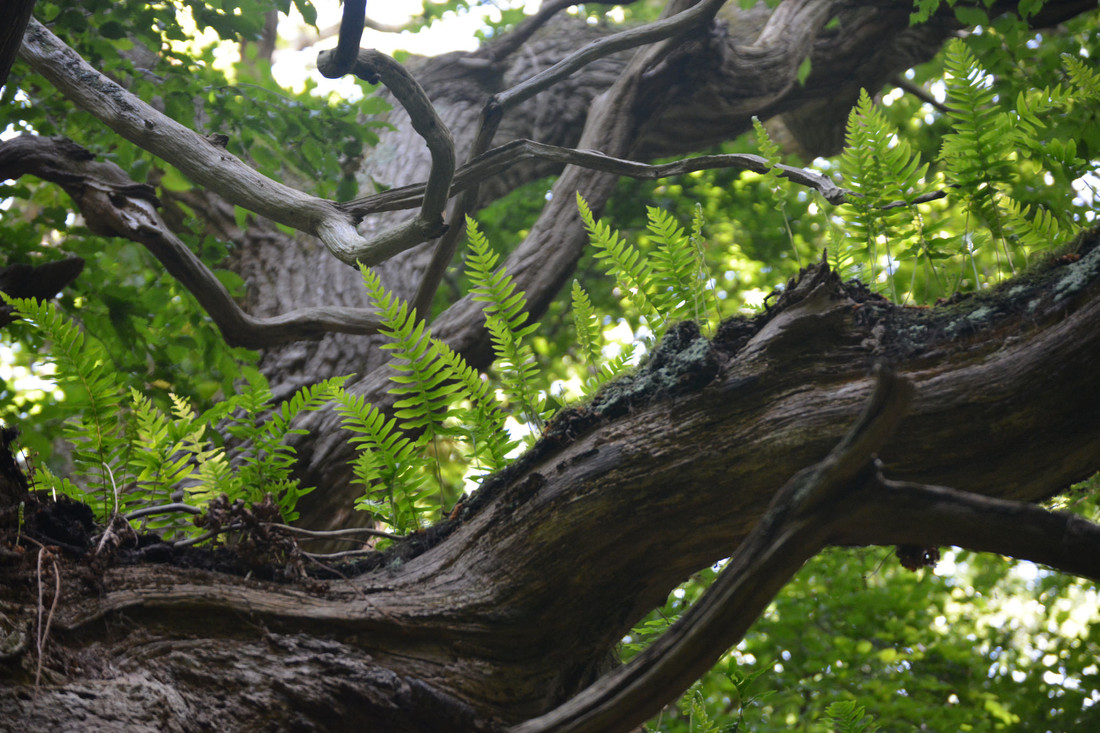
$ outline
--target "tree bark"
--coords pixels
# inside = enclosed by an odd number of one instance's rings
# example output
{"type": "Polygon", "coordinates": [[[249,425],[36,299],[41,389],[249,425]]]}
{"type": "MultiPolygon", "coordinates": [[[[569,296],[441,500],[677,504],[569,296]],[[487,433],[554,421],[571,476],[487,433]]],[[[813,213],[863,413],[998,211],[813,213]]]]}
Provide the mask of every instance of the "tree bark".
{"type": "MultiPolygon", "coordinates": [[[[886,363],[913,387],[911,407],[879,452],[886,478],[948,486],[956,491],[888,483],[889,495],[856,494],[825,507],[831,530],[813,541],[944,544],[1018,554],[1099,578],[1100,528],[1019,503],[1042,499],[1100,468],[1100,397],[1093,372],[1100,346],[1100,235],[1093,230],[1075,252],[989,293],[933,309],[899,308],[840,280],[823,265],[810,267],[767,312],[754,319],[727,321],[709,341],[690,323],[674,327],[637,374],[607,386],[590,405],[563,413],[526,457],[491,479],[454,518],[362,565],[354,577],[289,585],[164,566],[64,566],[61,601],[52,620],[45,685],[32,701],[33,655],[26,652],[0,667],[9,684],[0,695],[11,730],[80,723],[101,730],[281,729],[492,730],[551,711],[608,671],[613,647],[629,627],[691,573],[733,553],[752,530],[794,500],[789,490],[768,510],[778,489],[802,468],[817,464],[841,440],[874,387],[873,366],[886,363]]],[[[6,597],[3,614],[10,629],[30,628],[38,601],[30,589],[6,597]]]]}
{"type": "MultiPolygon", "coordinates": [[[[677,41],[672,51],[651,54],[651,48],[601,59],[505,114],[494,144],[525,138],[643,160],[698,152],[750,129],[752,117],[777,118],[789,129],[803,155],[814,156],[837,152],[847,114],[862,87],[875,92],[900,72],[929,59],[960,26],[947,8],[922,26],[909,26],[909,8],[898,4],[807,2],[783,3],[780,17],[761,6],[741,12],[733,2],[722,7],[718,21],[677,41]],[[796,81],[798,65],[809,54],[813,71],[802,85],[796,81]],[[840,24],[826,28],[834,14],[840,24]]],[[[454,54],[418,62],[413,71],[453,133],[460,159],[473,140],[485,99],[551,66],[571,49],[604,32],[563,23],[537,35],[519,52],[497,59],[492,43],[470,54],[454,54]]],[[[540,218],[503,264],[527,296],[532,318],[539,318],[569,278],[588,243],[572,199],[579,190],[598,215],[617,178],[569,166],[558,180],[540,218]]],[[[238,260],[247,281],[265,283],[254,291],[256,309],[266,314],[336,298],[342,306],[363,302],[359,276],[330,262],[318,266],[316,246],[283,247],[281,240],[260,235],[261,247],[245,245],[238,260]]],[[[334,413],[324,411],[303,416],[299,425],[310,432],[296,443],[303,483],[320,488],[303,499],[300,523],[316,528],[362,524],[368,518],[353,511],[349,461],[353,457],[334,413]]],[[[385,406],[388,375],[377,338],[332,335],[319,342],[266,349],[262,367],[282,395],[324,376],[353,372],[364,377],[352,389],[385,406]]],[[[397,186],[427,179],[427,160],[402,111],[394,111],[395,130],[384,137],[364,170],[364,179],[397,186]]],[[[433,332],[477,366],[487,366],[491,355],[479,308],[467,299],[451,307],[432,324],[433,332]]],[[[381,269],[385,285],[402,299],[411,300],[431,258],[432,242],[385,262],[381,269]]],[[[482,205],[523,183],[557,171],[553,165],[538,161],[517,166],[480,189],[482,205]]],[[[1054,23],[1091,8],[1088,2],[1049,2],[1035,24],[1054,23]]],[[[384,215],[367,217],[360,226],[371,232],[392,220],[384,215]]]]}

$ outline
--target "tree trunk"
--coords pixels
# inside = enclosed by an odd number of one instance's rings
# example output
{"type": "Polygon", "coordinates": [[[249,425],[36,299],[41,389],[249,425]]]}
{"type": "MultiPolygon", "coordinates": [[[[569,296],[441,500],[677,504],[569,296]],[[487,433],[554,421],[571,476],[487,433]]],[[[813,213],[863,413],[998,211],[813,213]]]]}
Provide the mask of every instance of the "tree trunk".
{"type": "MultiPolygon", "coordinates": [[[[609,670],[615,645],[626,630],[689,574],[730,554],[765,516],[776,490],[800,469],[817,462],[840,440],[873,389],[872,366],[886,363],[914,386],[909,413],[879,452],[886,477],[965,489],[971,508],[997,498],[1031,503],[1093,473],[1100,465],[1100,397],[1093,369],[1100,354],[1100,237],[1095,230],[1079,241],[1078,250],[992,292],[933,309],[900,308],[840,280],[823,265],[808,268],[769,311],[751,320],[728,320],[709,341],[690,322],[674,327],[637,374],[607,386],[590,405],[560,414],[530,453],[492,479],[452,518],[335,579],[280,583],[167,566],[62,562],[60,604],[51,611],[42,688],[34,695],[34,656],[29,650],[38,604],[34,559],[5,560],[4,629],[9,641],[24,633],[23,646],[0,663],[7,685],[0,693],[7,731],[78,726],[97,730],[494,730],[547,712],[609,670]]],[[[889,496],[833,506],[831,542],[946,544],[1011,553],[1100,578],[1097,528],[1066,523],[1064,536],[1030,538],[1027,522],[1011,532],[993,531],[1001,518],[1036,509],[1000,501],[964,522],[927,521],[920,512],[941,503],[944,489],[930,490],[911,503],[899,486],[894,519],[889,496]]],[[[161,545],[126,556],[169,559],[161,545]]],[[[38,577],[53,588],[48,562],[38,577]]]]}
{"type": "MultiPolygon", "coordinates": [[[[496,146],[521,137],[642,160],[698,152],[751,129],[751,117],[775,118],[788,129],[793,145],[807,158],[838,151],[847,114],[862,87],[875,92],[904,70],[932,58],[959,26],[948,8],[921,26],[909,26],[910,7],[900,4],[805,1],[784,3],[776,13],[760,5],[746,12],[728,2],[710,27],[677,40],[671,53],[624,52],[594,62],[507,113],[493,141],[496,146]],[[809,54],[813,70],[803,84],[797,81],[798,64],[809,54]]],[[[469,54],[459,53],[418,61],[413,70],[453,135],[460,156],[471,146],[485,100],[559,61],[567,52],[608,31],[563,20],[550,25],[513,54],[496,53],[507,37],[469,54]]],[[[244,232],[237,267],[250,285],[249,307],[258,315],[323,304],[363,305],[365,297],[358,273],[325,256],[319,245],[298,239],[289,243],[273,229],[244,232]]],[[[612,192],[617,177],[569,167],[558,180],[538,221],[503,264],[527,296],[532,317],[538,319],[571,275],[588,242],[572,199],[580,190],[597,215],[612,192]]],[[[388,405],[388,374],[377,338],[331,334],[316,342],[269,348],[263,353],[263,366],[277,396],[288,396],[298,387],[335,374],[356,373],[360,381],[351,388],[381,406],[388,405]]],[[[302,483],[319,488],[302,499],[300,524],[315,528],[349,526],[370,521],[351,507],[357,491],[350,482],[353,453],[334,413],[323,411],[302,416],[297,424],[309,433],[296,440],[302,483]]],[[[427,179],[428,163],[422,141],[411,129],[403,110],[392,115],[395,130],[384,135],[363,171],[362,180],[398,186],[427,179]]],[[[490,350],[480,311],[468,298],[447,309],[432,325],[434,333],[480,368],[489,364],[490,350]]],[[[393,258],[380,268],[384,283],[398,298],[413,298],[435,244],[430,242],[393,258]]],[[[519,185],[559,170],[543,161],[518,164],[480,188],[480,204],[487,204],[519,185]]],[[[1095,7],[1083,0],[1050,1],[1031,22],[1041,28],[1095,7]]],[[[386,214],[366,217],[360,229],[378,232],[404,215],[386,214]]],[[[681,9],[691,2],[669,3],[681,9]]]]}

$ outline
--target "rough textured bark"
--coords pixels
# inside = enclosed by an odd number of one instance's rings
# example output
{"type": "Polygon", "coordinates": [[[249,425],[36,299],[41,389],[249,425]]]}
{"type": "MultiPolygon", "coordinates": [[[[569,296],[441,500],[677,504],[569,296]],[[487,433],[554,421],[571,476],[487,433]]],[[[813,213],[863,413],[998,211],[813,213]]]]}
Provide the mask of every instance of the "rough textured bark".
{"type": "MultiPolygon", "coordinates": [[[[521,730],[540,730],[580,691],[597,698],[614,685],[612,650],[625,631],[689,574],[733,553],[750,593],[725,605],[743,626],[796,562],[756,563],[748,536],[774,526],[776,492],[836,446],[872,392],[874,366],[887,363],[914,387],[909,413],[880,450],[886,480],[860,482],[874,492],[827,503],[828,529],[793,547],[797,559],[824,542],[948,544],[1014,554],[1097,578],[1098,529],[1027,506],[1100,468],[1100,398],[1093,371],[1100,352],[1100,252],[1093,232],[1075,254],[991,294],[930,310],[896,308],[816,266],[755,321],[728,321],[710,341],[689,325],[677,326],[636,376],[608,387],[592,404],[560,415],[538,447],[491,481],[452,518],[335,579],[276,583],[258,566],[250,577],[148,563],[179,558],[163,544],[122,552],[120,564],[100,556],[54,564],[46,550],[37,558],[0,554],[0,709],[0,729],[193,730],[496,730],[545,715],[521,730]]],[[[775,16],[762,10],[741,13],[665,44],[601,60],[505,115],[496,143],[523,137],[639,158],[692,152],[746,130],[751,116],[781,117],[806,152],[835,150],[839,122],[859,87],[878,89],[895,73],[931,56],[957,26],[947,17],[909,29],[907,7],[897,3],[787,0],[775,16]],[[814,72],[803,86],[794,82],[795,70],[809,52],[814,72]],[[831,9],[840,14],[840,29],[825,29],[831,9]]],[[[365,306],[358,275],[305,237],[289,238],[262,220],[239,233],[224,202],[197,192],[190,203],[208,214],[211,227],[240,244],[233,263],[251,285],[246,311],[259,318],[309,306],[365,306]]],[[[516,53],[495,55],[494,47],[422,62],[416,72],[462,150],[469,149],[484,102],[604,30],[549,28],[516,53]]],[[[571,196],[579,189],[598,211],[616,178],[569,167],[555,185],[554,198],[507,264],[538,315],[554,297],[586,245],[571,196]]],[[[335,372],[363,374],[357,389],[382,401],[387,381],[382,357],[371,338],[334,335],[265,351],[264,366],[280,395],[335,372]]],[[[350,513],[346,443],[329,414],[303,420],[311,435],[300,444],[305,481],[322,486],[302,509],[310,526],[347,524],[350,513]]],[[[399,110],[363,176],[394,186],[427,179],[427,156],[399,110]]],[[[481,364],[487,353],[476,307],[464,300],[436,319],[434,332],[481,364]]],[[[411,298],[433,248],[430,243],[385,263],[386,283],[402,297],[411,298]]],[[[480,190],[483,203],[556,167],[543,161],[513,167],[480,190]]],[[[1052,22],[1095,6],[1094,2],[1048,2],[1036,24],[1052,22]]],[[[365,218],[362,234],[379,233],[403,214],[365,218]]]]}
{"type": "MultiPolygon", "coordinates": [[[[1038,509],[981,498],[1035,501],[1093,472],[1100,464],[1100,403],[1093,368],[1100,353],[1100,251],[1096,232],[1081,242],[1080,258],[1066,257],[998,291],[936,309],[900,308],[840,281],[823,266],[812,267],[764,316],[725,323],[710,341],[689,323],[675,327],[636,376],[609,386],[591,405],[559,416],[542,442],[516,464],[491,480],[457,516],[347,579],[288,585],[154,566],[112,566],[86,590],[90,571],[66,567],[44,690],[30,701],[31,655],[3,668],[10,685],[0,695],[11,724],[25,730],[79,717],[97,729],[289,728],[339,730],[375,725],[394,730],[491,729],[547,712],[584,688],[608,669],[608,655],[625,630],[688,574],[731,553],[760,521],[777,490],[799,469],[815,464],[841,439],[873,390],[872,366],[886,362],[914,386],[911,408],[880,452],[885,476],[962,489],[952,521],[903,522],[905,513],[935,511],[951,502],[898,485],[898,521],[868,522],[890,507],[890,500],[835,502],[828,509],[837,527],[824,541],[960,545],[1033,557],[1096,577],[1097,532],[1052,516],[1044,535],[1005,530],[1001,518],[1038,509]]],[[[35,614],[33,592],[7,599],[3,614],[15,628],[35,614]]]]}
{"type": "MultiPolygon", "coordinates": [[[[494,144],[523,137],[639,159],[696,152],[751,128],[751,116],[781,119],[807,156],[835,152],[845,116],[861,87],[876,91],[899,72],[932,57],[959,26],[948,12],[920,27],[908,26],[908,8],[894,3],[798,2],[780,19],[760,8],[740,13],[729,3],[713,26],[677,40],[672,51],[658,54],[647,48],[598,61],[506,114],[494,144]],[[811,55],[814,71],[803,86],[796,83],[797,66],[807,52],[811,55]],[[839,28],[825,29],[830,9],[841,19],[839,28]]],[[[453,133],[460,158],[475,135],[478,118],[486,98],[550,65],[599,31],[560,25],[539,34],[518,53],[496,60],[491,44],[476,52],[423,60],[413,70],[453,133]]],[[[598,214],[613,189],[615,178],[567,167],[537,223],[504,264],[527,295],[533,316],[538,318],[571,274],[587,243],[572,198],[580,190],[598,214]]],[[[357,275],[331,264],[322,266],[324,287],[317,285],[315,249],[287,249],[263,236],[259,249],[246,244],[239,260],[249,268],[246,279],[262,277],[269,287],[252,291],[258,309],[286,310],[285,293],[303,296],[300,306],[335,297],[343,305],[363,296],[357,275]]],[[[306,415],[300,424],[311,433],[298,444],[303,482],[321,487],[303,501],[302,523],[307,526],[341,526],[365,520],[350,509],[349,450],[331,412],[306,415]]],[[[354,388],[385,405],[386,373],[378,368],[384,359],[370,338],[333,335],[321,341],[265,351],[264,370],[286,393],[323,375],[352,372],[368,376],[354,388]]],[[[393,116],[398,130],[383,138],[363,175],[391,186],[426,180],[427,157],[398,110],[393,116]]],[[[472,364],[485,365],[489,348],[477,307],[465,300],[449,309],[433,326],[434,333],[462,352],[472,364]]],[[[387,262],[382,268],[385,284],[400,297],[411,299],[430,258],[431,242],[387,262]]],[[[542,161],[518,166],[480,189],[485,203],[520,184],[556,170],[542,161]]],[[[1050,3],[1036,24],[1056,22],[1092,7],[1076,0],[1050,3]]],[[[365,219],[361,227],[387,226],[385,215],[365,219]]]]}

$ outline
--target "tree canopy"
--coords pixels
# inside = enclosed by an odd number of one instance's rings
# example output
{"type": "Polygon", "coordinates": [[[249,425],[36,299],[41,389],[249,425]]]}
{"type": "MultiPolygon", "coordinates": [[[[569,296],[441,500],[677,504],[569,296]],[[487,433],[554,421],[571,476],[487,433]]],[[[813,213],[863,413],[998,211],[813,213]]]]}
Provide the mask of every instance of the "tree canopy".
{"type": "Polygon", "coordinates": [[[1100,718],[1098,603],[1100,415],[1100,247],[1095,212],[1100,154],[1099,10],[1092,1],[650,1],[614,4],[430,2],[401,28],[377,22],[358,0],[333,8],[303,0],[176,1],[153,5],[18,1],[0,38],[1,322],[0,693],[15,730],[87,720],[106,730],[294,729],[586,731],[871,730],[1091,730],[1100,718]],[[364,49],[364,29],[414,34],[459,15],[482,17],[476,50],[423,57],[364,49]],[[293,83],[274,72],[293,46],[332,45],[293,83]]]}

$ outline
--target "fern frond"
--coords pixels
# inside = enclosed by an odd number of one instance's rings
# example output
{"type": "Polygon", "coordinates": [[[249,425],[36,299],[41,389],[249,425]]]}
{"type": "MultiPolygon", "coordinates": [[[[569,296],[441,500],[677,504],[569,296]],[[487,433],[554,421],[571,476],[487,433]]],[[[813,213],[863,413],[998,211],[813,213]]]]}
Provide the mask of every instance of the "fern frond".
{"type": "Polygon", "coordinates": [[[695,250],[695,260],[698,266],[698,270],[695,276],[702,289],[703,297],[699,305],[701,310],[694,317],[701,327],[712,320],[716,323],[720,320],[720,309],[716,289],[713,285],[705,255],[706,241],[703,235],[703,230],[705,223],[702,205],[697,202],[694,207],[690,240],[695,250]]]}
{"type": "Polygon", "coordinates": [[[486,322],[498,361],[502,385],[509,398],[519,405],[529,426],[540,433],[545,421],[545,395],[535,386],[540,374],[534,351],[525,341],[538,327],[537,323],[527,323],[525,294],[517,289],[512,279],[502,268],[494,271],[498,258],[473,220],[467,218],[469,253],[467,260],[467,272],[472,283],[471,293],[475,301],[483,302],[486,322]]]}
{"type": "Polygon", "coordinates": [[[609,359],[604,357],[601,345],[602,338],[598,318],[587,294],[575,279],[572,292],[573,304],[573,315],[578,341],[590,376],[584,380],[583,394],[587,396],[595,392],[599,387],[623,373],[629,366],[634,355],[636,344],[632,343],[622,349],[618,356],[609,359]]]}
{"type": "Polygon", "coordinates": [[[602,261],[607,274],[616,279],[623,291],[628,294],[633,305],[646,319],[656,340],[668,328],[658,304],[648,291],[654,282],[652,271],[637,249],[620,238],[620,235],[601,221],[597,221],[583,197],[577,193],[577,205],[591,243],[597,250],[595,258],[602,261]]]}
{"type": "MultiPolygon", "coordinates": [[[[766,159],[768,163],[773,165],[781,162],[782,152],[779,146],[771,138],[763,124],[758,117],[753,116],[752,121],[758,147],[761,155],[766,159]]],[[[779,211],[782,207],[782,200],[780,195],[784,190],[783,183],[775,168],[771,166],[762,176],[762,182],[772,190],[777,196],[777,202],[775,208],[779,211]]]]}
{"type": "Polygon", "coordinates": [[[404,430],[424,430],[430,441],[442,433],[448,409],[459,397],[454,394],[462,385],[453,380],[449,371],[445,370],[426,325],[407,304],[385,290],[378,275],[365,267],[361,266],[363,281],[382,318],[381,333],[394,340],[381,346],[395,355],[392,365],[398,374],[392,377],[391,395],[404,396],[394,403],[395,414],[404,430]]]}
{"type": "Polygon", "coordinates": [[[593,306],[587,293],[575,278],[572,285],[572,312],[577,342],[580,347],[580,353],[585,360],[589,370],[593,375],[597,373],[601,360],[601,334],[598,320],[593,306]]]}
{"type": "Polygon", "coordinates": [[[456,409],[460,435],[471,444],[473,462],[489,472],[494,472],[509,464],[508,454],[518,445],[510,437],[505,425],[506,416],[499,408],[489,382],[483,379],[477,370],[467,365],[463,358],[443,343],[437,341],[436,345],[442,362],[456,380],[463,386],[465,395],[471,406],[467,411],[460,407],[456,409]]]}
{"type": "Polygon", "coordinates": [[[897,269],[890,243],[900,251],[902,239],[912,235],[912,221],[914,214],[905,207],[884,208],[896,202],[911,202],[924,191],[923,179],[928,169],[912,151],[907,142],[897,137],[896,131],[874,105],[866,90],[862,90],[859,99],[849,116],[846,131],[846,146],[841,156],[840,167],[845,182],[854,193],[842,207],[851,232],[867,248],[872,286],[877,282],[881,243],[885,248],[890,286],[895,300],[898,296],[893,272],[897,269]]]}
{"type": "Polygon", "coordinates": [[[1069,54],[1063,54],[1063,64],[1071,82],[1078,91],[1077,102],[1082,104],[1093,105],[1100,104],[1100,72],[1086,65],[1081,59],[1069,54]]]}
{"type": "Polygon", "coordinates": [[[134,405],[135,441],[130,460],[138,486],[146,486],[154,491],[159,490],[166,495],[176,485],[192,477],[197,469],[196,460],[203,460],[211,452],[204,447],[205,424],[194,424],[194,415],[183,407],[187,402],[173,394],[173,416],[166,415],[145,395],[131,387],[131,397],[134,405]]]}
{"type": "Polygon", "coordinates": [[[226,431],[243,441],[233,460],[239,464],[237,485],[244,493],[243,497],[230,495],[230,499],[242,498],[249,502],[259,502],[269,493],[275,498],[286,521],[293,521],[297,516],[295,506],[299,497],[314,489],[302,488],[298,479],[292,478],[296,450],[284,442],[287,436],[305,434],[304,430],[290,427],[292,422],[301,412],[318,410],[327,404],[329,395],[345,381],[348,377],[334,377],[316,384],[304,386],[288,399],[273,409],[267,419],[257,425],[257,418],[267,410],[271,394],[265,378],[257,372],[248,372],[248,387],[229,400],[235,405],[242,407],[243,414],[233,418],[226,431]]]}
{"type": "Polygon", "coordinates": [[[681,320],[702,320],[705,312],[705,279],[699,276],[706,269],[701,259],[701,251],[670,214],[656,207],[647,207],[648,228],[659,244],[650,255],[652,273],[662,292],[659,299],[665,322],[669,323],[681,320]]]}
{"type": "Polygon", "coordinates": [[[355,483],[364,487],[364,493],[356,503],[357,508],[368,511],[400,532],[407,532],[419,528],[421,520],[417,499],[423,491],[430,468],[423,452],[425,441],[423,437],[417,440],[411,439],[397,427],[397,418],[388,418],[362,395],[351,395],[339,388],[330,394],[336,410],[342,418],[341,426],[354,434],[350,441],[360,451],[352,463],[355,483]]]}
{"type": "Polygon", "coordinates": [[[1025,206],[1010,197],[1005,196],[1002,200],[1005,216],[1009,226],[1021,244],[1033,251],[1056,247],[1077,232],[1073,229],[1065,231],[1050,211],[1038,205],[1025,206]]]}
{"type": "MultiPolygon", "coordinates": [[[[95,473],[81,473],[87,488],[74,496],[90,504],[99,516],[107,516],[114,507],[114,495],[124,478],[125,456],[130,446],[125,432],[122,385],[114,376],[114,369],[105,350],[97,340],[86,337],[78,326],[63,315],[51,303],[30,298],[12,298],[0,293],[6,303],[14,307],[19,316],[45,334],[52,344],[48,359],[57,365],[59,384],[69,387],[65,406],[74,413],[64,424],[63,433],[74,447],[73,456],[78,467],[91,467],[95,473]]],[[[65,490],[71,490],[73,483],[64,483],[65,490]]]]}
{"type": "Polygon", "coordinates": [[[865,713],[865,709],[854,701],[839,701],[830,704],[826,709],[825,714],[826,720],[837,733],[874,733],[879,729],[873,718],[865,713]]]}
{"type": "Polygon", "coordinates": [[[637,347],[636,342],[623,347],[617,356],[604,360],[597,375],[587,390],[586,394],[590,394],[601,386],[625,373],[630,367],[634,358],[637,347]]]}
{"type": "MultiPolygon", "coordinates": [[[[1010,155],[1021,139],[1011,116],[1001,112],[994,106],[994,95],[986,73],[960,39],[953,39],[946,47],[945,61],[947,93],[946,106],[955,131],[945,134],[939,157],[944,164],[948,181],[962,192],[969,210],[983,219],[995,236],[1003,238],[1003,223],[996,195],[1010,178],[1012,167],[1010,155]]],[[[1013,270],[1014,266],[1005,244],[1005,253],[1013,270]]]]}

